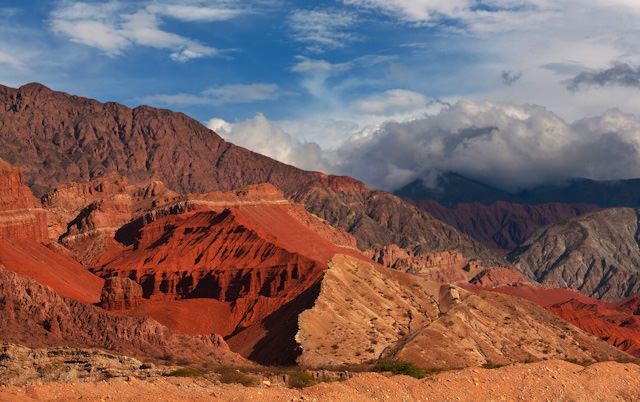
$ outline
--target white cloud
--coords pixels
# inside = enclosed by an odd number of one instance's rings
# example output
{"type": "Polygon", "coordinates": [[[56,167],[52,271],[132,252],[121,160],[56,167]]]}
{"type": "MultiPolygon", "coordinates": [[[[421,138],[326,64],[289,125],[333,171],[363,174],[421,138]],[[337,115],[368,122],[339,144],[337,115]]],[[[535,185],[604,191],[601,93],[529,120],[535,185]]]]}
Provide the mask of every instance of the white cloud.
{"type": "MultiPolygon", "coordinates": [[[[232,142],[301,168],[353,176],[373,187],[393,190],[417,178],[423,177],[432,178],[433,172],[452,171],[510,191],[577,177],[607,180],[640,177],[640,118],[613,109],[601,115],[569,123],[541,106],[528,105],[520,106],[490,102],[477,102],[463,100],[435,114],[404,122],[387,122],[363,131],[334,149],[322,148],[315,142],[298,142],[288,131],[304,128],[302,122],[273,123],[260,114],[249,121],[233,124],[214,118],[207,125],[232,142]]],[[[342,126],[347,130],[354,127],[342,126]]]]}
{"type": "Polygon", "coordinates": [[[356,23],[356,19],[354,15],[344,10],[304,10],[300,9],[294,11],[288,19],[288,22],[292,31],[292,37],[297,41],[306,44],[306,49],[312,52],[319,53],[326,51],[344,47],[358,39],[356,35],[348,30],[356,23]]]}
{"type": "Polygon", "coordinates": [[[294,141],[283,129],[266,119],[262,114],[258,114],[255,118],[239,123],[231,124],[221,119],[214,118],[207,122],[208,127],[215,131],[226,140],[238,145],[252,150],[287,164],[291,164],[306,170],[316,170],[325,171],[329,170],[326,157],[318,144],[314,143],[294,141]]]}
{"type": "Polygon", "coordinates": [[[334,166],[333,171],[358,177],[373,186],[392,190],[433,170],[452,171],[510,190],[528,187],[575,177],[586,177],[594,179],[620,179],[640,176],[640,122],[636,117],[613,110],[597,117],[581,120],[570,124],[541,106],[518,106],[488,102],[478,103],[464,100],[436,115],[403,123],[388,122],[371,135],[347,142],[338,151],[341,166],[334,166]]]}
{"type": "MultiPolygon", "coordinates": [[[[126,49],[135,45],[170,50],[170,56],[173,61],[184,62],[191,59],[214,56],[220,53],[217,49],[186,37],[161,29],[162,21],[161,16],[167,17],[169,12],[174,11],[173,18],[189,20],[189,14],[198,11],[192,6],[175,6],[167,5],[163,6],[135,7],[121,3],[113,1],[101,4],[80,2],[70,4],[65,3],[51,13],[50,28],[55,33],[68,36],[73,42],[100,49],[108,56],[113,57],[123,55],[126,49]]],[[[203,19],[214,18],[211,14],[200,10],[203,19]]],[[[230,12],[226,17],[230,18],[235,14],[230,12]]]]}
{"type": "Polygon", "coordinates": [[[487,33],[507,31],[531,24],[545,19],[549,13],[557,11],[558,7],[553,1],[539,0],[488,1],[460,0],[341,0],[347,5],[378,11],[395,17],[404,22],[413,24],[435,26],[439,24],[450,30],[462,29],[477,33],[487,33]],[[451,21],[457,22],[460,26],[454,26],[451,21]]]}
{"type": "Polygon", "coordinates": [[[0,65],[6,65],[14,69],[19,70],[23,70],[26,68],[23,62],[19,59],[13,55],[6,52],[2,50],[0,50],[0,65]]]}
{"type": "Polygon", "coordinates": [[[398,89],[386,90],[382,95],[378,95],[362,100],[356,101],[356,107],[359,112],[364,114],[381,115],[387,116],[398,113],[414,113],[425,108],[428,103],[428,99],[422,94],[408,90],[398,89]]]}
{"type": "Polygon", "coordinates": [[[175,4],[153,4],[147,7],[147,10],[153,13],[184,21],[192,21],[190,22],[203,21],[209,22],[214,21],[222,21],[235,18],[247,12],[239,8],[232,7],[228,8],[215,6],[175,4]]]}
{"type": "Polygon", "coordinates": [[[277,99],[283,96],[290,96],[295,94],[290,92],[282,91],[276,84],[266,83],[256,83],[252,84],[231,84],[218,87],[205,89],[199,95],[187,94],[161,94],[144,97],[142,101],[152,104],[185,105],[217,105],[235,103],[251,103],[277,99]]]}

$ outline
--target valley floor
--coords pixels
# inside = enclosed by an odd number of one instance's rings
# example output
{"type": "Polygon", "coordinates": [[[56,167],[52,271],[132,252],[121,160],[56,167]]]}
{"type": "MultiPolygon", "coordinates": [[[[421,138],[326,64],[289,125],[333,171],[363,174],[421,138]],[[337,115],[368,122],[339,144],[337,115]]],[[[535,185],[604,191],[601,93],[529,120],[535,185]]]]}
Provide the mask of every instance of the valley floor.
{"type": "Polygon", "coordinates": [[[142,380],[131,378],[126,381],[106,381],[82,383],[55,382],[49,383],[35,383],[21,387],[13,386],[0,386],[0,401],[132,401],[297,401],[491,401],[640,401],[640,366],[632,363],[601,362],[586,367],[558,360],[526,364],[516,364],[495,369],[473,368],[430,375],[421,380],[403,376],[387,376],[375,373],[356,374],[353,378],[344,382],[323,383],[299,390],[276,385],[255,387],[247,387],[237,384],[224,384],[202,378],[193,379],[187,378],[159,377],[142,380]]]}

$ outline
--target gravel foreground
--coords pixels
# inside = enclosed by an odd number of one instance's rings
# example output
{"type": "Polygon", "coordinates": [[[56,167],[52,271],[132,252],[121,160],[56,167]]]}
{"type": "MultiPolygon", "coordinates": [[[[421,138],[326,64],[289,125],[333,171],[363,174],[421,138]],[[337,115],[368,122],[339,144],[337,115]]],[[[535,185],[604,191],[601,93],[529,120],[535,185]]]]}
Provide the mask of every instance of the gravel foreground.
{"type": "Polygon", "coordinates": [[[323,383],[299,390],[277,385],[262,384],[255,387],[247,387],[237,384],[223,384],[202,378],[155,377],[144,380],[130,378],[124,381],[70,382],[35,383],[23,386],[0,386],[0,401],[242,401],[394,401],[610,401],[640,401],[640,366],[632,363],[600,362],[586,367],[563,361],[545,361],[531,364],[517,364],[494,369],[473,368],[430,375],[421,380],[405,376],[388,376],[376,373],[355,374],[353,378],[343,382],[323,383]]]}

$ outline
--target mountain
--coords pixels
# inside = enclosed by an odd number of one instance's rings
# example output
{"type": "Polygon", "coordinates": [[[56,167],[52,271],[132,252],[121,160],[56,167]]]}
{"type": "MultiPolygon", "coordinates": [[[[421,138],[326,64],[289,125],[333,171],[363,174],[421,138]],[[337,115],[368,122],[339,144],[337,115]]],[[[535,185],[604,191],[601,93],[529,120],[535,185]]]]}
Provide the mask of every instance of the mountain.
{"type": "Polygon", "coordinates": [[[619,300],[640,292],[640,253],[638,233],[639,210],[631,208],[611,208],[567,220],[539,230],[507,257],[515,267],[528,277],[537,281],[559,287],[568,287],[589,296],[608,301],[619,300]]]}
{"type": "Polygon", "coordinates": [[[467,236],[389,193],[371,190],[355,179],[301,171],[225,142],[213,132],[181,114],[145,107],[131,109],[55,92],[35,83],[17,89],[1,88],[0,149],[24,169],[24,181],[41,196],[40,205],[24,186],[19,172],[8,164],[0,180],[6,188],[4,230],[2,259],[8,270],[2,282],[0,316],[6,324],[0,339],[32,346],[76,345],[97,347],[148,358],[177,353],[193,361],[245,362],[225,346],[261,364],[341,365],[385,357],[412,360],[423,367],[446,368],[553,358],[574,358],[579,360],[630,359],[628,355],[569,326],[538,306],[509,296],[470,292],[444,282],[454,281],[498,285],[518,285],[527,281],[510,268],[494,268],[507,263],[467,236]],[[16,274],[26,266],[31,280],[16,274]],[[371,257],[396,269],[387,269],[372,261],[371,257]]]}
{"type": "Polygon", "coordinates": [[[505,254],[512,250],[522,243],[538,228],[558,222],[562,220],[598,210],[601,208],[593,204],[568,204],[556,203],[534,204],[520,204],[503,201],[496,201],[488,206],[477,202],[465,204],[461,203],[449,208],[445,207],[433,200],[422,200],[420,201],[412,201],[415,205],[437,218],[479,241],[490,248],[505,254]]]}
{"type": "Polygon", "coordinates": [[[467,204],[476,202],[486,205],[490,205],[498,201],[521,204],[542,204],[551,203],[574,204],[593,204],[603,208],[624,206],[631,207],[640,205],[640,179],[614,180],[599,181],[583,178],[576,178],[553,184],[541,185],[530,189],[511,192],[499,189],[490,185],[450,172],[446,172],[438,175],[433,185],[426,185],[422,179],[417,179],[393,192],[398,196],[414,200],[433,200],[446,207],[453,207],[459,204],[467,204]]]}
{"type": "Polygon", "coordinates": [[[395,243],[417,254],[427,254],[455,249],[461,250],[466,258],[486,261],[488,265],[505,265],[504,261],[470,238],[389,194],[370,190],[363,184],[351,178],[330,176],[315,172],[307,172],[281,163],[226,142],[215,133],[183,114],[143,106],[133,109],[114,103],[105,103],[53,91],[39,84],[28,84],[18,89],[0,86],[0,156],[23,170],[26,184],[39,196],[62,184],[73,182],[83,183],[111,172],[117,172],[135,185],[141,186],[157,180],[179,194],[230,190],[253,184],[270,183],[282,190],[287,197],[302,203],[306,209],[354,235],[361,250],[376,249],[395,243]]]}

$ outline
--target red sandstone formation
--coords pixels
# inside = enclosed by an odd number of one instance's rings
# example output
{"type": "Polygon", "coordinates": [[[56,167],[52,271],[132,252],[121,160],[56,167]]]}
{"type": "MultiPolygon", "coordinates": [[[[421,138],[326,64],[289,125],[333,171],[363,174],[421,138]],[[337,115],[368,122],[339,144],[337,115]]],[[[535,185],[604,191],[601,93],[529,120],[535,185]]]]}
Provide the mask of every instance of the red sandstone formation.
{"type": "Polygon", "coordinates": [[[32,280],[0,267],[0,338],[4,342],[18,343],[30,347],[51,347],[64,346],[101,348],[147,360],[172,360],[174,356],[189,362],[210,362],[227,365],[247,364],[245,360],[230,352],[225,342],[217,334],[197,337],[174,334],[167,328],[147,318],[120,317],[112,315],[97,307],[61,296],[51,289],[32,280]]]}
{"type": "Polygon", "coordinates": [[[157,218],[146,223],[133,221],[126,237],[132,241],[126,249],[105,254],[95,267],[94,272],[105,278],[116,276],[130,278],[142,285],[144,297],[151,300],[126,314],[148,314],[176,331],[186,333],[217,333],[227,336],[254,324],[260,326],[263,319],[298,297],[320,280],[330,258],[337,253],[347,253],[366,260],[353,246],[355,242],[350,236],[330,226],[284,199],[280,191],[269,185],[262,185],[229,192],[196,196],[190,195],[186,201],[191,211],[157,218]]]}
{"type": "Polygon", "coordinates": [[[22,182],[22,176],[19,170],[0,160],[0,264],[4,264],[8,269],[33,278],[42,283],[50,286],[55,290],[68,297],[87,302],[96,302],[99,298],[100,290],[103,281],[90,273],[74,260],[56,250],[54,246],[48,243],[46,212],[38,207],[38,203],[31,192],[22,182]]]}
{"type": "Polygon", "coordinates": [[[45,244],[49,243],[47,232],[46,215],[29,189],[24,185],[22,173],[16,168],[1,159],[0,160],[0,241],[24,239],[45,244]]]}
{"type": "Polygon", "coordinates": [[[99,305],[106,310],[127,310],[137,307],[143,303],[143,292],[141,286],[129,278],[117,277],[111,277],[106,280],[101,292],[100,303],[99,305]]]}

